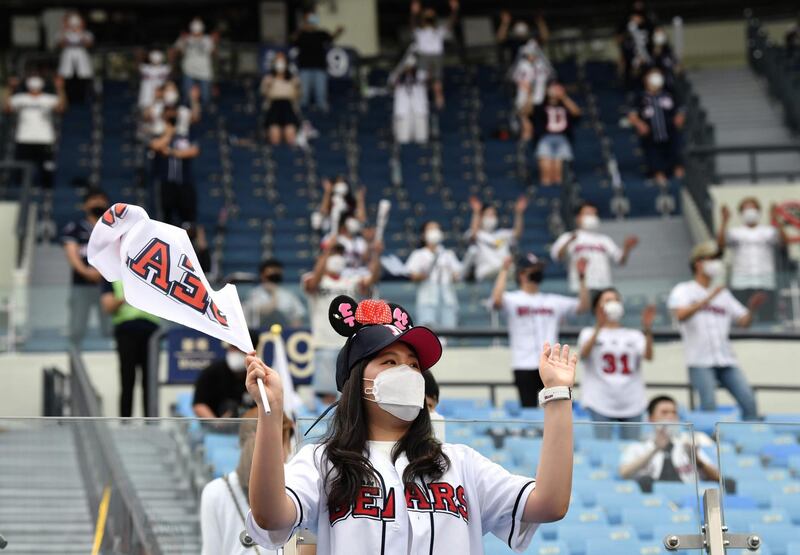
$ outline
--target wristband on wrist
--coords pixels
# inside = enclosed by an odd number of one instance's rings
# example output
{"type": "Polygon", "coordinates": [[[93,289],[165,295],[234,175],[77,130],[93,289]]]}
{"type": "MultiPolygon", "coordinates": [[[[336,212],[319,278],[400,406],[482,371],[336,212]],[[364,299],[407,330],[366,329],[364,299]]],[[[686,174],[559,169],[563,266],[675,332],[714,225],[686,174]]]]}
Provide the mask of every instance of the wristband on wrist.
{"type": "Polygon", "coordinates": [[[538,396],[539,406],[543,406],[552,401],[561,400],[572,400],[572,388],[565,386],[557,386],[553,387],[545,388],[540,391],[538,396]]]}

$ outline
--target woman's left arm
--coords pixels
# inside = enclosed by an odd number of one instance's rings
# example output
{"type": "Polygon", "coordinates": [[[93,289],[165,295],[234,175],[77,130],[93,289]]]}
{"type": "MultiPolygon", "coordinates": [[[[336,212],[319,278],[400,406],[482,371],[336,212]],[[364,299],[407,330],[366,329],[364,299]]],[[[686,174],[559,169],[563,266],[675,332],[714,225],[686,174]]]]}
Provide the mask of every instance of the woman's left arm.
{"type": "MultiPolygon", "coordinates": [[[[571,400],[553,400],[544,405],[544,434],[536,480],[536,487],[528,497],[522,517],[523,522],[543,523],[557,521],[565,516],[569,507],[572,483],[573,459],[573,420],[571,400]]],[[[571,353],[568,345],[561,346],[557,343],[551,347],[549,343],[545,343],[540,360],[539,370],[542,381],[546,388],[560,386],[572,387],[575,379],[575,371],[578,359],[577,354],[571,353]]]]}

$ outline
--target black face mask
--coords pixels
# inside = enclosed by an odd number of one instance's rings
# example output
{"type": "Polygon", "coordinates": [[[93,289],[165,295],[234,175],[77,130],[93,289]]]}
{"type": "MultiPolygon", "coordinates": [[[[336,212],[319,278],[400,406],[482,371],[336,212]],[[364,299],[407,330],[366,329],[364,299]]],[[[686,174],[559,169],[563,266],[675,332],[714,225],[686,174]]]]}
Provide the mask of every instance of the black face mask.
{"type": "Polygon", "coordinates": [[[540,271],[532,271],[527,274],[527,276],[528,280],[534,283],[540,283],[543,279],[543,273],[540,271]]]}
{"type": "Polygon", "coordinates": [[[264,276],[262,278],[262,282],[269,282],[278,284],[283,282],[283,275],[281,274],[270,274],[272,275],[264,276]]]}
{"type": "Polygon", "coordinates": [[[106,207],[96,206],[91,207],[87,210],[89,214],[97,218],[101,218],[108,208],[106,207]]]}

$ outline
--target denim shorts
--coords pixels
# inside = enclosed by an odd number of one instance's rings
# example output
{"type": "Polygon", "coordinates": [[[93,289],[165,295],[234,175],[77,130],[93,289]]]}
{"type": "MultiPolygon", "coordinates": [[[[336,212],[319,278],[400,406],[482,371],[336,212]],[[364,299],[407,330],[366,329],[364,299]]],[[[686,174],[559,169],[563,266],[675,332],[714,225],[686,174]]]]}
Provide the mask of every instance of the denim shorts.
{"type": "Polygon", "coordinates": [[[572,149],[569,140],[563,135],[550,134],[542,136],[539,140],[536,150],[536,159],[572,160],[573,156],[572,149]]]}

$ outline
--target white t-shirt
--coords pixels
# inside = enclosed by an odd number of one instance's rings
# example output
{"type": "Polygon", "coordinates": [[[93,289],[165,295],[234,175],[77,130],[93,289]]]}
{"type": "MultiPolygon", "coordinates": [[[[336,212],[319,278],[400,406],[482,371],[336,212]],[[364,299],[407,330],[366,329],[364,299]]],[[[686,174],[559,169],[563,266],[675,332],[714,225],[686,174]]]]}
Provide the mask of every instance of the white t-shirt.
{"type": "MultiPolygon", "coordinates": [[[[685,351],[686,364],[691,367],[708,367],[737,365],[737,361],[730,342],[729,334],[732,323],[746,315],[748,311],[733,295],[728,289],[724,289],[705,306],[679,325],[685,351]]],[[[694,280],[677,284],[671,292],[667,304],[670,310],[687,307],[707,297],[713,289],[706,289],[694,280]]]]}
{"type": "Polygon", "coordinates": [[[538,525],[521,522],[524,506],[535,485],[535,479],[512,474],[465,445],[443,444],[443,451],[450,459],[450,467],[438,481],[405,488],[402,477],[409,461],[403,452],[394,464],[382,448],[369,449],[369,459],[380,479],[361,487],[357,503],[330,514],[328,507],[325,476],[329,468],[324,449],[313,445],[304,446],[285,468],[286,493],[296,507],[296,520],[292,528],[281,531],[267,531],[258,527],[250,513],[247,518],[247,532],[261,545],[272,548],[282,545],[297,527],[308,528],[317,534],[317,553],[333,555],[423,555],[446,552],[461,555],[483,555],[483,534],[492,533],[518,552],[522,552],[529,544],[538,525]]]}
{"type": "Polygon", "coordinates": [[[140,85],[138,103],[138,107],[143,108],[150,106],[154,101],[156,89],[165,83],[170,73],[170,66],[166,64],[140,64],[140,85]]]}
{"type": "Polygon", "coordinates": [[[476,278],[480,281],[497,274],[502,267],[505,259],[509,256],[511,247],[514,243],[514,233],[512,229],[497,229],[491,232],[480,230],[476,233],[475,240],[475,244],[477,248],[475,262],[476,267],[475,272],[476,278]]]}
{"type": "MultiPolygon", "coordinates": [[[[683,483],[695,482],[695,468],[690,457],[687,447],[692,448],[692,437],[687,433],[679,433],[672,440],[673,447],[670,452],[672,463],[683,483]]],[[[620,464],[624,465],[636,461],[655,448],[655,444],[653,438],[643,442],[630,445],[623,453],[620,464]]],[[[636,473],[636,477],[648,476],[657,481],[661,476],[666,453],[660,450],[652,457],[648,463],[636,473]]],[[[714,446],[714,442],[710,437],[701,432],[694,432],[694,447],[714,446]]],[[[708,457],[702,450],[697,449],[697,459],[707,465],[712,464],[708,457]]]]}
{"type": "Polygon", "coordinates": [[[211,80],[213,77],[212,54],[215,47],[214,41],[210,35],[199,35],[188,34],[178,39],[175,46],[183,53],[182,68],[184,74],[194,79],[205,80],[211,80]]]}
{"type": "Polygon", "coordinates": [[[743,226],[732,228],[727,231],[726,242],[732,252],[731,287],[735,289],[775,289],[776,285],[775,276],[775,249],[779,242],[779,233],[773,226],[763,225],[758,225],[753,227],[743,226]]]}
{"type": "Polygon", "coordinates": [[[517,87],[517,93],[515,103],[517,109],[523,108],[530,99],[535,106],[543,103],[546,93],[546,86],[549,75],[549,70],[547,65],[543,60],[538,59],[533,63],[526,58],[522,58],[516,63],[512,78],[517,87]]]}
{"type": "MultiPolygon", "coordinates": [[[[365,281],[364,277],[343,275],[335,279],[326,273],[321,279],[316,292],[312,294],[307,294],[309,305],[309,311],[311,332],[315,348],[341,348],[346,339],[331,328],[328,314],[330,304],[338,295],[346,295],[356,299],[360,297],[360,287],[365,281]]],[[[311,278],[311,273],[303,277],[303,282],[311,278]]]]}
{"type": "Polygon", "coordinates": [[[553,260],[559,262],[557,255],[564,244],[568,243],[573,233],[577,233],[577,238],[569,244],[566,252],[569,262],[569,282],[570,290],[575,292],[579,291],[579,279],[576,267],[578,259],[585,258],[588,263],[586,270],[586,286],[590,289],[603,289],[612,286],[611,262],[619,264],[622,258],[623,252],[609,236],[592,231],[578,230],[574,232],[564,232],[553,244],[550,252],[553,260]]]}
{"type": "Polygon", "coordinates": [[[441,303],[452,306],[458,304],[457,297],[452,285],[463,271],[462,265],[453,251],[440,245],[435,252],[426,247],[416,249],[411,254],[406,262],[406,268],[409,274],[427,274],[427,278],[419,283],[417,289],[417,305],[437,305],[441,303]]]}
{"type": "Polygon", "coordinates": [[[425,55],[442,55],[444,52],[444,42],[447,36],[448,31],[446,26],[436,26],[432,27],[419,27],[414,30],[414,36],[418,54],[425,55]]]}
{"type": "Polygon", "coordinates": [[[12,96],[10,100],[11,109],[18,114],[15,142],[25,144],[37,144],[52,145],[55,141],[55,132],[53,122],[53,112],[59,101],[57,96],[45,93],[34,95],[27,93],[17,93],[12,96]]]}
{"type": "MultiPolygon", "coordinates": [[[[641,331],[627,328],[601,328],[593,348],[588,358],[582,359],[581,364],[584,370],[584,375],[580,390],[581,404],[606,417],[615,418],[628,418],[640,415],[645,411],[648,403],[641,365],[641,361],[645,353],[646,343],[645,335],[641,331]]],[[[580,332],[577,344],[578,352],[590,340],[594,333],[594,327],[586,327],[580,332]]]]}
{"type": "Polygon", "coordinates": [[[538,369],[542,347],[545,342],[557,343],[560,325],[565,317],[576,313],[579,305],[579,299],[555,294],[538,292],[533,294],[520,290],[503,293],[501,308],[506,315],[513,369],[538,369]]]}
{"type": "MultiPolygon", "coordinates": [[[[227,476],[236,499],[235,503],[230,491],[222,478],[214,479],[203,488],[201,498],[200,517],[202,541],[202,548],[201,555],[253,555],[253,548],[244,548],[239,539],[240,533],[246,528],[242,517],[249,513],[249,503],[241,487],[236,472],[231,472],[227,476]],[[237,512],[237,504],[242,513],[237,512]]],[[[277,554],[277,550],[269,550],[269,554],[277,554]]]]}
{"type": "Polygon", "coordinates": [[[414,115],[419,115],[428,116],[429,110],[426,80],[426,72],[418,69],[416,78],[412,83],[408,84],[401,81],[394,85],[394,95],[393,112],[395,117],[404,117],[414,115]]]}

